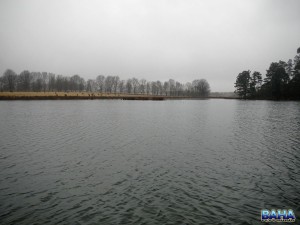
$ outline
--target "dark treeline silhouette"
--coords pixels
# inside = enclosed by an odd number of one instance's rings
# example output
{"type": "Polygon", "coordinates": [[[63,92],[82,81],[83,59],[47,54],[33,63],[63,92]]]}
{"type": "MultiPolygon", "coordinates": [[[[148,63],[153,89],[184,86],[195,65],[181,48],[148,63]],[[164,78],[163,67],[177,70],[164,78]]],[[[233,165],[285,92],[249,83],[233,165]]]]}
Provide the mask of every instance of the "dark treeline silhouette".
{"type": "Polygon", "coordinates": [[[297,48],[297,54],[292,61],[290,58],[287,62],[281,61],[277,62],[272,62],[269,68],[266,72],[266,76],[263,80],[261,73],[255,71],[251,74],[251,70],[244,71],[238,74],[235,84],[236,92],[239,96],[245,99],[277,99],[275,100],[284,99],[300,99],[300,48],[297,48]]]}
{"type": "Polygon", "coordinates": [[[30,72],[26,70],[17,75],[13,70],[9,69],[4,72],[3,77],[0,77],[0,92],[12,92],[16,91],[21,92],[51,92],[55,91],[59,92],[63,91],[66,92],[75,91],[84,92],[82,91],[93,92],[123,94],[138,94],[153,95],[176,96],[203,97],[207,97],[210,92],[210,84],[204,79],[195,80],[192,82],[188,82],[184,84],[181,83],[172,79],[164,82],[158,81],[148,81],[144,79],[130,78],[132,79],[122,80],[117,76],[107,76],[99,75],[94,79],[86,80],[78,75],[70,76],[72,77],[52,74],[54,73],[41,72],[30,72]]]}

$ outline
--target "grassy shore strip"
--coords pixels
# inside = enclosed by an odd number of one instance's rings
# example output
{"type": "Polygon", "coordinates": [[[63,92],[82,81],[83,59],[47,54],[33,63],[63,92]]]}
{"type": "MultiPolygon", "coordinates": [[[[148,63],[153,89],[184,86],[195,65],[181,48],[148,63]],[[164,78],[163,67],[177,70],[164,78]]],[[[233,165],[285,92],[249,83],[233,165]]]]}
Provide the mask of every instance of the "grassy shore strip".
{"type": "Polygon", "coordinates": [[[97,93],[85,92],[4,92],[0,93],[0,100],[69,100],[100,99],[112,99],[135,100],[163,100],[165,99],[161,96],[138,95],[118,94],[97,93]]]}
{"type": "MultiPolygon", "coordinates": [[[[204,98],[199,98],[179,96],[158,96],[154,95],[132,94],[111,94],[107,93],[75,92],[0,92],[0,100],[65,100],[96,99],[111,99],[134,100],[155,100],[178,99],[202,99],[204,98]]],[[[235,99],[230,97],[211,97],[214,98],[218,98],[235,99]]]]}

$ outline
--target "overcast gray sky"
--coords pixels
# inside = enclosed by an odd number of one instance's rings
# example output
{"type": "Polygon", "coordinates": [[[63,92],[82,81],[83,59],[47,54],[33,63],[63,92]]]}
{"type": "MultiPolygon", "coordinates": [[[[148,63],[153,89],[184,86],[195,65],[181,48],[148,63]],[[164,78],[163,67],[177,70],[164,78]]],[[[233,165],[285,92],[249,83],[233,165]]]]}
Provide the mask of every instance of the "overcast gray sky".
{"type": "Polygon", "coordinates": [[[300,0],[138,0],[0,0],[0,70],[1,76],[6,69],[10,68],[19,73],[23,70],[52,72],[56,74],[69,75],[78,74],[86,79],[95,77],[100,74],[107,75],[118,75],[124,79],[134,77],[165,81],[170,78],[185,82],[200,78],[206,78],[211,86],[212,91],[232,91],[237,74],[243,70],[259,71],[264,75],[266,70],[272,61],[285,60],[292,58],[296,55],[296,50],[300,45],[300,0]]]}

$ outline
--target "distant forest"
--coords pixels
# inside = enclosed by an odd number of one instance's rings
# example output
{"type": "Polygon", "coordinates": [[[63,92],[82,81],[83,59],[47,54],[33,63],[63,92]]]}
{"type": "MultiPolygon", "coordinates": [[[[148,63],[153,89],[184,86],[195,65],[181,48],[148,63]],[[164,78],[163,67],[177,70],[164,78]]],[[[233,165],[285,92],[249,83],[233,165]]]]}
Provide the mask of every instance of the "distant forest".
{"type": "Polygon", "coordinates": [[[74,92],[93,92],[123,94],[140,94],[155,95],[176,96],[207,97],[210,92],[210,84],[204,79],[199,79],[183,84],[172,79],[164,82],[158,81],[148,81],[145,79],[141,79],[133,78],[125,80],[120,79],[119,76],[109,76],[99,75],[94,79],[86,80],[78,75],[71,76],[71,77],[44,72],[30,72],[26,70],[17,75],[13,70],[9,69],[8,68],[0,78],[0,92],[15,92],[13,91],[21,92],[74,92]]]}
{"type": "Polygon", "coordinates": [[[265,78],[262,80],[262,74],[256,71],[251,74],[251,70],[246,70],[238,74],[235,84],[236,92],[241,98],[248,99],[274,99],[278,100],[283,99],[295,99],[300,100],[300,48],[297,49],[297,54],[294,58],[294,60],[290,59],[287,62],[283,61],[276,62],[272,62],[269,68],[266,72],[265,78]]]}

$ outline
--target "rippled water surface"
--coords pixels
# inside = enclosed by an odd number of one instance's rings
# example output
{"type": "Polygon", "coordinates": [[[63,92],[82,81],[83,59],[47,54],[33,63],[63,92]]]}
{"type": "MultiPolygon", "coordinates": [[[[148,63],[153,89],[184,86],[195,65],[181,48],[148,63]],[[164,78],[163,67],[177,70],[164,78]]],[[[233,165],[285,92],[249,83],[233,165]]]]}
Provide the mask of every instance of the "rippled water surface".
{"type": "Polygon", "coordinates": [[[218,100],[133,101],[109,100],[79,101],[0,101],[0,224],[204,224],[260,224],[260,209],[265,208],[292,208],[296,214],[297,220],[300,216],[300,102],[290,102],[218,100]]]}

